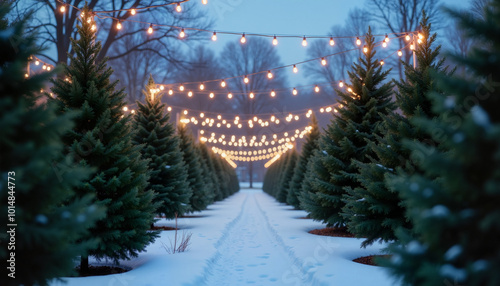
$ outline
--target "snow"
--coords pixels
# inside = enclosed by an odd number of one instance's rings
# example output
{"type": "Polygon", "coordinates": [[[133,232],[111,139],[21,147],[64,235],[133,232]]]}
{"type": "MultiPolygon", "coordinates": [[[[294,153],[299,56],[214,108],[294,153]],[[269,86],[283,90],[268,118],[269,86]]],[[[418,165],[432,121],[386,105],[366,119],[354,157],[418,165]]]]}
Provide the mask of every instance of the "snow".
{"type": "Polygon", "coordinates": [[[462,252],[462,247],[459,245],[454,245],[446,252],[444,256],[446,260],[451,261],[456,259],[462,252]]]}
{"type": "MultiPolygon", "coordinates": [[[[386,245],[377,243],[364,249],[360,247],[362,239],[320,236],[309,234],[309,230],[326,227],[325,225],[309,219],[302,219],[307,213],[279,203],[261,190],[246,188],[223,201],[214,204],[194,217],[178,218],[180,234],[184,231],[192,233],[191,245],[186,253],[167,254],[161,243],[169,244],[169,239],[173,241],[174,231],[162,231],[160,237],[136,258],[128,261],[121,261],[121,265],[132,270],[125,273],[103,276],[75,278],[63,278],[68,283],[54,282],[52,286],[142,285],[146,286],[167,285],[291,285],[375,285],[379,286],[395,285],[395,281],[383,268],[355,263],[351,259],[374,254],[379,254],[386,245]]],[[[171,220],[160,219],[156,224],[162,226],[174,226],[175,222],[171,220]]],[[[91,258],[91,265],[100,264],[91,258]]]]}
{"type": "Polygon", "coordinates": [[[471,113],[473,121],[478,125],[484,127],[488,127],[490,124],[490,120],[488,115],[486,111],[478,105],[471,107],[471,113]]]}

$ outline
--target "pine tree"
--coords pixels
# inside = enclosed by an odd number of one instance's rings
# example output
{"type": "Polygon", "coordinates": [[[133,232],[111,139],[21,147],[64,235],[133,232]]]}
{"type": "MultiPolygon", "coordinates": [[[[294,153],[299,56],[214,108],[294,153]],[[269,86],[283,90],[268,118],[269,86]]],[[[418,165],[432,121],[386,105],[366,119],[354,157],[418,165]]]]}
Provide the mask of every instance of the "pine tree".
{"type": "Polygon", "coordinates": [[[277,191],[276,198],[279,202],[284,203],[286,202],[286,198],[287,198],[290,186],[290,181],[291,181],[296,164],[298,156],[297,152],[294,150],[290,151],[288,157],[288,159],[285,166],[283,166],[283,170],[282,177],[280,184],[277,191]]]}
{"type": "Polygon", "coordinates": [[[201,175],[204,181],[204,183],[206,190],[208,194],[211,198],[211,202],[212,204],[215,200],[216,194],[216,187],[214,179],[213,173],[204,157],[203,156],[200,144],[195,144],[194,147],[196,153],[199,159],[201,171],[201,175]]]}
{"type": "MultiPolygon", "coordinates": [[[[96,171],[90,178],[77,187],[77,197],[84,197],[91,194],[96,196],[95,203],[107,208],[106,218],[97,222],[96,226],[91,229],[89,237],[100,239],[100,244],[88,253],[99,259],[108,258],[118,262],[119,259],[128,259],[135,256],[154,240],[158,233],[148,231],[154,219],[155,208],[153,202],[154,192],[146,189],[149,175],[146,161],[142,159],[138,146],[132,145],[132,132],[129,124],[130,116],[124,115],[122,109],[125,105],[124,99],[125,95],[122,90],[115,90],[117,82],[111,83],[109,78],[113,71],[106,64],[106,60],[100,61],[96,59],[101,47],[100,42],[95,41],[96,36],[92,28],[93,16],[86,6],[82,14],[81,25],[77,26],[79,39],[72,39],[72,46],[76,55],[70,58],[72,63],[66,68],[66,79],[60,78],[53,81],[53,93],[58,97],[54,100],[63,114],[77,109],[80,113],[75,120],[76,126],[64,135],[64,140],[70,154],[83,166],[90,166],[96,171]]],[[[88,268],[88,257],[82,256],[81,271],[86,272],[88,268]]]]}
{"type": "Polygon", "coordinates": [[[161,101],[162,94],[157,91],[157,87],[151,75],[143,92],[145,99],[145,103],[137,102],[138,110],[134,118],[134,128],[135,132],[133,142],[138,146],[142,146],[141,151],[142,157],[149,160],[148,167],[151,172],[149,183],[149,188],[155,191],[156,195],[154,202],[157,206],[157,213],[163,215],[167,218],[173,218],[177,215],[182,215],[188,211],[190,207],[189,203],[192,191],[187,180],[188,176],[187,168],[183,160],[183,154],[180,148],[180,142],[179,138],[175,133],[175,127],[169,122],[170,114],[165,112],[165,105],[161,101]]]}
{"type": "Polygon", "coordinates": [[[294,170],[293,175],[291,179],[290,186],[286,200],[287,204],[291,205],[298,209],[300,208],[300,204],[298,196],[302,190],[302,184],[306,170],[307,164],[314,151],[318,148],[318,140],[320,136],[320,133],[317,120],[313,113],[310,126],[312,127],[310,131],[306,136],[305,141],[302,147],[302,152],[294,170]]]}
{"type": "Polygon", "coordinates": [[[371,142],[370,147],[374,153],[372,163],[359,163],[359,172],[356,177],[363,186],[355,189],[355,193],[360,200],[350,200],[349,205],[358,216],[350,216],[349,230],[357,236],[366,238],[362,244],[363,247],[378,240],[389,241],[396,239],[395,230],[402,227],[410,230],[411,226],[405,215],[406,211],[397,190],[388,186],[385,179],[392,177],[397,173],[412,173],[418,167],[414,165],[410,150],[401,143],[406,140],[431,142],[431,138],[418,126],[414,125],[410,119],[415,116],[430,118],[437,116],[431,109],[431,102],[427,94],[429,90],[437,90],[434,78],[431,74],[431,70],[446,73],[446,68],[443,68],[444,59],[438,60],[440,46],[433,48],[436,37],[436,34],[431,35],[431,25],[428,21],[428,17],[423,13],[420,33],[422,43],[418,45],[415,51],[418,64],[415,69],[411,64],[403,62],[405,70],[405,80],[395,81],[398,91],[396,95],[396,103],[403,114],[393,113],[385,117],[381,129],[382,136],[376,136],[376,142],[371,142]]]}
{"type": "Polygon", "coordinates": [[[192,196],[190,198],[191,211],[200,211],[206,209],[207,206],[213,202],[213,193],[207,187],[204,177],[202,176],[204,171],[201,161],[202,159],[196,149],[193,137],[187,132],[190,132],[185,125],[179,125],[177,128],[177,132],[180,139],[180,148],[183,154],[183,158],[188,170],[188,183],[193,192],[192,196]]]}
{"type": "Polygon", "coordinates": [[[443,97],[440,92],[432,92],[433,112],[442,114],[433,120],[423,117],[416,117],[411,120],[441,144],[436,147],[423,142],[405,142],[415,156],[425,155],[418,165],[424,172],[396,177],[390,182],[400,190],[408,209],[407,214],[414,225],[413,234],[402,230],[397,233],[401,243],[392,247],[393,257],[388,263],[392,272],[407,285],[486,285],[491,286],[500,284],[500,247],[498,243],[500,235],[500,213],[498,209],[500,202],[500,132],[500,41],[500,0],[493,0],[487,7],[484,19],[476,19],[469,13],[449,12],[466,29],[468,36],[478,41],[466,58],[452,56],[472,73],[468,77],[433,74],[438,86],[449,96],[443,97]]]}
{"type": "Polygon", "coordinates": [[[353,160],[367,162],[366,154],[368,153],[367,140],[373,139],[382,115],[391,112],[394,108],[391,98],[392,83],[383,83],[390,71],[383,71],[379,61],[375,59],[375,41],[370,29],[365,38],[366,46],[368,50],[360,60],[359,64],[355,63],[349,73],[351,84],[347,86],[347,90],[337,90],[343,108],[340,108],[321,138],[319,144],[321,152],[326,152],[325,156],[320,155],[314,158],[321,161],[313,164],[316,179],[313,183],[313,187],[306,196],[315,203],[309,204],[304,201],[303,206],[305,210],[309,212],[312,218],[326,223],[330,226],[343,226],[352,214],[349,209],[344,209],[346,200],[352,199],[352,190],[360,185],[353,175],[357,170],[353,160]]]}
{"type": "Polygon", "coordinates": [[[74,188],[89,176],[91,172],[89,168],[74,164],[70,157],[62,156],[63,149],[62,134],[72,128],[74,114],[56,115],[56,106],[51,103],[44,105],[36,104],[40,90],[54,73],[47,72],[25,76],[28,59],[41,51],[36,46],[36,39],[24,31],[29,18],[22,19],[9,27],[5,19],[11,8],[4,2],[0,7],[0,18],[3,22],[0,26],[0,131],[0,206],[6,222],[2,226],[0,237],[2,244],[0,251],[3,269],[0,285],[47,285],[52,279],[73,274],[74,269],[73,260],[80,255],[85,254],[88,248],[95,246],[98,241],[85,239],[89,227],[93,226],[96,220],[103,217],[104,210],[92,204],[92,196],[87,196],[73,201],[74,188]],[[58,165],[68,165],[64,172],[58,169],[58,165]]]}
{"type": "Polygon", "coordinates": [[[202,157],[207,166],[210,173],[210,177],[214,187],[213,192],[214,190],[214,199],[215,201],[219,201],[223,200],[224,196],[223,197],[222,186],[220,180],[215,167],[213,157],[209,154],[213,152],[208,150],[208,147],[204,144],[200,143],[201,144],[198,144],[199,149],[201,152],[202,157]]]}

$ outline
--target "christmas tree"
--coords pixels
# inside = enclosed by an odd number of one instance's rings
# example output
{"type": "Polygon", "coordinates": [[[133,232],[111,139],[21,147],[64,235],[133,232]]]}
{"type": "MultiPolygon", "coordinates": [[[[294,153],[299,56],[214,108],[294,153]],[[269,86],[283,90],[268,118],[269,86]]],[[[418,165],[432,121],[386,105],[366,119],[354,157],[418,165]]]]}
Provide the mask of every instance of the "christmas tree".
{"type": "Polygon", "coordinates": [[[162,94],[156,85],[151,75],[147,84],[146,89],[143,93],[145,97],[145,103],[137,102],[138,110],[134,118],[134,128],[135,132],[133,142],[138,146],[142,146],[141,151],[143,158],[149,159],[148,166],[151,172],[149,183],[149,188],[153,190],[156,194],[154,201],[158,206],[157,213],[163,215],[167,218],[173,218],[177,215],[181,215],[188,211],[190,207],[189,203],[192,191],[187,180],[188,176],[187,168],[183,160],[183,156],[179,145],[180,141],[178,136],[176,135],[174,126],[168,122],[170,114],[165,112],[165,105],[161,101],[162,94]]]}
{"type": "Polygon", "coordinates": [[[0,254],[3,267],[1,285],[47,285],[52,279],[73,274],[74,269],[73,260],[80,255],[85,254],[88,248],[95,246],[98,240],[88,239],[88,228],[94,225],[96,220],[103,217],[105,211],[92,203],[92,195],[73,200],[74,188],[82,183],[92,172],[89,168],[75,164],[70,157],[62,157],[64,146],[61,135],[74,126],[73,121],[74,113],[58,116],[54,104],[40,105],[35,103],[39,96],[39,92],[54,73],[28,74],[25,69],[31,56],[41,52],[36,46],[33,34],[26,34],[25,29],[28,18],[13,23],[9,28],[5,19],[11,8],[4,2],[0,7],[0,71],[0,165],[0,206],[5,219],[0,236],[2,243],[0,254]],[[68,165],[64,170],[59,170],[58,165],[68,165]]]}
{"type": "MultiPolygon", "coordinates": [[[[123,113],[125,93],[121,90],[115,90],[116,82],[111,83],[109,78],[113,70],[107,67],[106,60],[98,61],[96,59],[101,47],[101,43],[95,41],[93,14],[85,7],[81,14],[81,25],[77,26],[79,39],[72,39],[72,46],[75,51],[75,56],[71,57],[71,63],[66,69],[66,79],[62,77],[53,81],[53,92],[58,97],[54,100],[63,114],[75,110],[81,112],[75,119],[75,126],[64,135],[64,140],[70,154],[83,166],[90,166],[96,171],[90,178],[77,187],[77,197],[84,197],[90,194],[95,196],[95,204],[107,207],[106,218],[97,222],[96,226],[91,229],[89,238],[100,238],[100,244],[88,253],[98,259],[109,258],[117,262],[135,256],[154,240],[158,233],[148,231],[154,219],[155,206],[152,202],[154,195],[154,191],[146,189],[148,177],[147,161],[142,159],[138,146],[132,145],[132,134],[129,122],[131,117],[123,113]]],[[[88,257],[82,256],[81,271],[86,273],[88,266],[88,257]]]]}
{"type": "Polygon", "coordinates": [[[412,234],[402,230],[397,233],[400,243],[390,248],[393,254],[388,263],[392,272],[406,284],[417,285],[500,285],[500,275],[498,271],[500,265],[500,213],[498,207],[500,200],[499,182],[500,178],[500,114],[498,110],[500,106],[500,39],[500,0],[494,0],[487,6],[484,19],[476,19],[469,13],[448,11],[452,16],[457,19],[468,35],[477,42],[465,59],[457,55],[452,57],[470,72],[469,77],[445,76],[434,73],[437,85],[448,95],[444,98],[440,92],[432,92],[433,112],[442,114],[434,120],[423,117],[416,117],[411,120],[441,145],[436,147],[425,142],[405,142],[415,156],[424,155],[418,165],[424,173],[399,176],[390,182],[399,189],[407,207],[407,214],[414,226],[412,234]]]}
{"type": "Polygon", "coordinates": [[[302,147],[302,151],[295,168],[291,179],[290,186],[286,200],[287,204],[291,205],[298,209],[300,208],[300,204],[298,196],[302,190],[302,184],[306,170],[307,164],[314,151],[318,148],[318,140],[320,136],[317,119],[313,113],[310,126],[312,127],[310,131],[306,136],[305,142],[302,147]]]}
{"type": "Polygon", "coordinates": [[[365,38],[366,43],[364,57],[360,57],[360,63],[355,63],[349,73],[351,84],[346,86],[347,90],[336,90],[343,107],[338,109],[338,113],[334,113],[334,118],[328,126],[319,143],[319,148],[325,155],[316,156],[314,160],[321,160],[310,165],[314,167],[315,179],[312,187],[306,195],[313,203],[304,202],[302,205],[312,218],[326,223],[330,226],[344,226],[349,217],[353,215],[349,209],[344,209],[347,200],[353,199],[352,190],[359,186],[359,182],[353,177],[357,170],[354,161],[366,162],[369,149],[366,142],[373,139],[383,115],[393,111],[394,107],[391,101],[392,83],[384,83],[389,71],[383,71],[380,61],[376,60],[375,41],[370,29],[365,38]]]}
{"type": "Polygon", "coordinates": [[[294,150],[290,151],[292,152],[287,152],[289,153],[288,158],[286,164],[283,168],[282,177],[279,185],[277,191],[276,198],[279,202],[284,203],[286,202],[286,198],[287,198],[290,186],[290,181],[291,181],[296,164],[298,156],[297,152],[294,150]]]}
{"type": "Polygon", "coordinates": [[[205,144],[199,143],[198,147],[201,153],[203,159],[208,168],[210,176],[210,180],[212,183],[214,187],[213,191],[214,199],[215,201],[219,201],[223,199],[222,187],[222,183],[221,183],[214,164],[214,160],[210,153],[212,153],[205,144]]]}
{"type": "Polygon", "coordinates": [[[431,102],[427,94],[429,90],[437,90],[434,78],[431,74],[431,70],[445,73],[447,69],[443,65],[444,59],[438,60],[440,47],[433,47],[436,38],[436,34],[431,35],[431,25],[428,21],[428,17],[424,13],[420,24],[421,28],[419,35],[421,43],[417,45],[415,52],[418,64],[415,68],[410,64],[403,62],[405,69],[405,79],[395,83],[398,88],[396,95],[396,103],[403,114],[393,113],[384,117],[384,121],[381,127],[382,136],[376,136],[376,142],[371,142],[370,147],[374,153],[372,163],[358,163],[359,172],[356,176],[362,186],[355,189],[356,197],[363,199],[349,200],[349,206],[358,216],[350,216],[349,230],[357,236],[366,238],[361,246],[366,246],[378,240],[389,241],[396,239],[395,230],[401,227],[410,229],[411,225],[405,215],[405,208],[398,193],[398,188],[389,188],[386,179],[392,177],[396,174],[411,173],[419,169],[414,165],[410,150],[401,143],[406,140],[431,142],[432,138],[428,135],[418,126],[414,125],[410,119],[414,116],[432,118],[438,115],[431,111],[431,102]]]}
{"type": "Polygon", "coordinates": [[[206,209],[207,206],[213,202],[213,192],[208,187],[203,176],[205,166],[202,166],[202,162],[201,154],[196,149],[193,137],[189,132],[190,132],[185,125],[179,125],[177,128],[177,132],[180,139],[180,148],[183,154],[183,158],[188,170],[188,178],[187,178],[189,185],[193,192],[192,196],[190,198],[191,211],[200,211],[206,209]]]}

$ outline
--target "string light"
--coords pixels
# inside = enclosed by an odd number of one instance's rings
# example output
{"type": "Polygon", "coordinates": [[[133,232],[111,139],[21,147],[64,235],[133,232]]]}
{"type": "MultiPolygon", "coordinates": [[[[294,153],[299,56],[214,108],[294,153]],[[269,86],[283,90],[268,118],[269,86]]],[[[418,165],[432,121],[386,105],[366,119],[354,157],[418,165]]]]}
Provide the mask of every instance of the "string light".
{"type": "Polygon", "coordinates": [[[293,95],[297,95],[298,93],[297,89],[294,87],[292,91],[292,93],[293,95]]]}
{"type": "Polygon", "coordinates": [[[37,66],[40,64],[39,60],[36,60],[35,62],[35,66],[36,64],[37,66]]]}
{"type": "Polygon", "coordinates": [[[368,48],[367,45],[364,45],[363,50],[364,53],[367,53],[368,52],[368,48]]]}
{"type": "Polygon", "coordinates": [[[121,20],[120,22],[119,20],[116,26],[117,30],[121,30],[122,28],[121,20]]]}
{"type": "Polygon", "coordinates": [[[179,85],[179,90],[182,91],[184,91],[185,88],[182,84],[180,87],[179,85]]]}
{"type": "Polygon", "coordinates": [[[389,43],[390,40],[387,34],[386,33],[384,40],[385,43],[389,43]]]}
{"type": "Polygon", "coordinates": [[[222,86],[220,87],[224,87],[222,88],[226,87],[226,83],[225,80],[222,80],[220,85],[222,86]]]}
{"type": "Polygon", "coordinates": [[[356,45],[359,46],[361,45],[361,41],[358,36],[356,39],[356,45]]]}
{"type": "Polygon", "coordinates": [[[212,100],[214,98],[214,94],[212,91],[209,95],[209,96],[212,100]]]}
{"type": "Polygon", "coordinates": [[[339,82],[339,87],[342,88],[343,88],[344,84],[342,80],[340,81],[339,82]]]}
{"type": "Polygon", "coordinates": [[[202,82],[199,87],[200,90],[204,90],[205,88],[205,86],[202,82]]]}
{"type": "Polygon", "coordinates": [[[169,95],[173,95],[173,90],[171,89],[169,89],[168,93],[169,95]]]}
{"type": "Polygon", "coordinates": [[[128,111],[128,107],[126,106],[124,106],[123,109],[123,111],[126,111],[124,112],[128,111]]]}
{"type": "Polygon", "coordinates": [[[65,13],[66,11],[66,4],[62,4],[60,7],[60,9],[59,9],[61,13],[65,13]]]}
{"type": "Polygon", "coordinates": [[[410,46],[411,51],[412,50],[415,50],[415,46],[413,41],[410,46]]]}
{"type": "Polygon", "coordinates": [[[148,34],[152,34],[153,32],[153,26],[151,23],[148,29],[148,34]]]}
{"type": "Polygon", "coordinates": [[[228,99],[231,99],[233,97],[232,93],[228,93],[228,97],[227,95],[228,99]]]}
{"type": "Polygon", "coordinates": [[[268,79],[272,79],[273,77],[273,75],[271,71],[269,70],[267,74],[268,79]]]}
{"type": "Polygon", "coordinates": [[[382,47],[385,48],[387,47],[387,42],[383,41],[385,42],[382,42],[382,47]]]}
{"type": "Polygon", "coordinates": [[[380,65],[384,65],[385,64],[384,60],[381,60],[380,63],[380,65]]]}
{"type": "Polygon", "coordinates": [[[316,85],[314,89],[316,93],[319,93],[320,89],[318,85],[316,85]]]}
{"type": "Polygon", "coordinates": [[[334,46],[335,45],[335,41],[334,41],[333,37],[330,37],[330,38],[329,42],[330,46],[334,46]]]}
{"type": "Polygon", "coordinates": [[[247,84],[249,83],[249,79],[247,75],[245,75],[244,79],[244,83],[247,84]]]}
{"type": "Polygon", "coordinates": [[[208,3],[208,0],[202,0],[202,4],[205,5],[208,3]]]}
{"type": "Polygon", "coordinates": [[[328,65],[327,64],[327,62],[325,58],[323,57],[321,60],[321,64],[324,66],[328,65]]]}
{"type": "Polygon", "coordinates": [[[400,58],[403,54],[401,50],[397,50],[399,51],[397,53],[400,58]]]}
{"type": "Polygon", "coordinates": [[[249,95],[249,96],[252,100],[255,96],[253,92],[252,91],[249,95]]]}
{"type": "Polygon", "coordinates": [[[179,35],[180,38],[184,38],[186,34],[185,35],[185,31],[184,28],[182,28],[179,34],[179,35]]]}
{"type": "Polygon", "coordinates": [[[293,68],[293,72],[296,73],[298,72],[298,69],[296,65],[294,63],[293,68]]]}
{"type": "Polygon", "coordinates": [[[193,92],[191,91],[188,92],[188,97],[192,97],[193,96],[193,92]]]}
{"type": "Polygon", "coordinates": [[[176,11],[179,12],[183,11],[182,10],[181,4],[179,3],[177,3],[176,7],[176,11]]]}
{"type": "Polygon", "coordinates": [[[410,35],[407,33],[406,32],[405,39],[406,41],[410,41],[410,35]]]}
{"type": "Polygon", "coordinates": [[[306,47],[308,44],[306,37],[304,35],[302,42],[302,46],[306,47]]]}
{"type": "Polygon", "coordinates": [[[241,38],[240,41],[243,45],[244,44],[246,43],[246,38],[244,33],[243,33],[241,38]]]}
{"type": "Polygon", "coordinates": [[[136,14],[136,10],[135,9],[131,9],[130,13],[132,16],[136,14]]]}
{"type": "Polygon", "coordinates": [[[274,46],[278,45],[278,41],[276,36],[275,35],[272,42],[274,46]]]}
{"type": "Polygon", "coordinates": [[[270,94],[272,96],[270,97],[275,97],[276,95],[276,93],[274,89],[273,89],[270,94]]]}
{"type": "Polygon", "coordinates": [[[211,41],[216,41],[217,39],[217,35],[215,31],[214,31],[211,39],[213,40],[211,41]]]}

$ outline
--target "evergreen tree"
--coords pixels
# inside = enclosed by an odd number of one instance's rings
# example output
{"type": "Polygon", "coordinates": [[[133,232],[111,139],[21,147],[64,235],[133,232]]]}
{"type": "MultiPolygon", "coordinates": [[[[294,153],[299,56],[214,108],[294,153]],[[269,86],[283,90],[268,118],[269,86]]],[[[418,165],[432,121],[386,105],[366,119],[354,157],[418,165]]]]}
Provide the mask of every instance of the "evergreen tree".
{"type": "MultiPolygon", "coordinates": [[[[29,57],[41,52],[36,46],[34,37],[25,33],[25,27],[28,19],[24,18],[11,26],[0,24],[0,129],[2,133],[0,137],[0,205],[5,221],[2,225],[0,236],[2,243],[0,254],[2,269],[1,285],[47,285],[50,280],[63,276],[71,275],[74,269],[73,260],[98,242],[83,239],[96,220],[104,215],[104,211],[91,203],[91,195],[73,201],[74,188],[90,175],[90,168],[74,165],[70,158],[61,156],[63,149],[62,134],[72,127],[74,114],[56,115],[56,109],[53,104],[37,105],[38,93],[50,77],[55,75],[51,72],[24,76],[29,57]],[[69,167],[62,172],[56,167],[66,163],[69,167]]],[[[4,2],[0,7],[0,19],[4,19],[11,8],[4,2]]]]}
{"type": "Polygon", "coordinates": [[[202,157],[207,166],[210,173],[211,180],[213,183],[214,187],[213,192],[214,190],[214,200],[216,201],[220,201],[223,199],[222,186],[219,178],[216,171],[214,163],[213,158],[209,153],[213,153],[207,149],[209,148],[204,144],[200,143],[198,145],[201,152],[202,157]]]}
{"type": "Polygon", "coordinates": [[[183,158],[188,170],[188,183],[193,192],[192,196],[190,198],[191,211],[200,211],[206,209],[207,206],[213,202],[213,194],[208,187],[203,176],[202,177],[204,170],[201,161],[200,155],[197,151],[195,145],[194,140],[191,134],[188,134],[189,131],[185,125],[179,125],[177,128],[177,132],[180,139],[180,148],[183,154],[183,158]]]}
{"type": "MultiPolygon", "coordinates": [[[[117,82],[111,83],[109,78],[113,70],[107,67],[106,60],[100,61],[95,60],[102,44],[95,41],[96,37],[92,28],[93,16],[86,6],[82,12],[81,26],[77,26],[79,39],[72,39],[72,46],[75,51],[75,56],[71,58],[71,63],[66,69],[67,80],[60,78],[53,81],[53,91],[57,98],[53,100],[58,104],[60,111],[64,113],[76,110],[81,111],[75,120],[75,127],[64,135],[64,140],[70,154],[83,166],[89,166],[97,170],[90,178],[76,188],[77,197],[84,197],[91,194],[96,196],[95,203],[107,208],[106,218],[97,222],[96,226],[91,229],[89,238],[100,238],[100,244],[88,253],[98,259],[109,258],[117,261],[135,256],[154,240],[158,233],[148,231],[154,219],[155,208],[153,202],[154,192],[146,189],[149,175],[146,161],[142,159],[138,146],[133,146],[131,128],[129,124],[130,116],[124,115],[122,109],[125,105],[123,90],[115,91],[117,82]]],[[[81,271],[86,272],[88,268],[88,257],[82,256],[81,271]]]]}
{"type": "Polygon", "coordinates": [[[318,148],[318,140],[320,136],[320,133],[317,120],[313,113],[311,120],[311,128],[310,132],[306,136],[305,141],[302,147],[302,152],[294,170],[293,175],[291,179],[290,186],[286,200],[287,204],[291,205],[298,209],[300,208],[300,204],[298,196],[302,190],[302,184],[306,170],[307,164],[314,151],[318,148]]]}
{"type": "Polygon", "coordinates": [[[282,177],[280,184],[278,188],[276,198],[279,202],[284,203],[286,202],[286,198],[287,198],[290,186],[290,181],[291,181],[296,164],[298,156],[297,151],[296,153],[295,149],[289,152],[289,153],[287,162],[285,166],[283,166],[283,170],[282,177]]]}
{"type": "Polygon", "coordinates": [[[431,25],[428,21],[428,17],[423,13],[420,33],[422,43],[418,45],[415,51],[418,65],[415,69],[412,64],[403,62],[405,70],[405,80],[395,81],[398,88],[396,95],[396,103],[403,114],[393,113],[385,116],[381,129],[382,136],[376,136],[376,142],[371,142],[370,147],[374,153],[373,158],[370,163],[358,163],[359,172],[356,176],[362,186],[355,189],[356,196],[363,199],[349,200],[349,206],[358,216],[350,216],[349,230],[357,236],[366,238],[361,246],[367,246],[377,240],[388,241],[396,239],[395,230],[402,226],[410,230],[411,225],[405,215],[405,209],[397,190],[388,186],[386,178],[393,177],[395,173],[412,173],[418,167],[414,165],[410,150],[402,145],[403,140],[422,141],[431,142],[432,138],[410,120],[414,116],[430,118],[437,116],[431,109],[431,102],[427,94],[429,90],[437,90],[434,78],[431,74],[431,70],[445,73],[446,69],[443,66],[444,59],[438,60],[440,46],[433,48],[436,37],[436,34],[431,35],[431,25]]]}
{"type": "Polygon", "coordinates": [[[216,192],[216,187],[214,179],[213,172],[210,168],[208,163],[203,156],[202,152],[201,147],[199,144],[195,144],[194,147],[196,153],[199,159],[201,171],[201,175],[204,181],[204,183],[206,190],[208,194],[211,198],[211,203],[215,202],[216,192]]]}
{"type": "Polygon", "coordinates": [[[190,207],[189,203],[192,191],[187,180],[188,176],[187,168],[183,160],[183,155],[179,145],[180,141],[178,136],[176,135],[174,126],[168,122],[170,114],[165,112],[165,105],[161,101],[162,94],[157,91],[157,87],[151,75],[143,92],[145,99],[145,103],[137,102],[138,110],[134,119],[134,128],[135,132],[133,140],[134,144],[142,146],[141,151],[143,158],[149,159],[148,167],[151,172],[149,183],[149,188],[155,191],[156,195],[154,202],[157,206],[157,213],[163,215],[167,218],[174,218],[176,214],[181,215],[188,211],[190,207]]]}
{"type": "Polygon", "coordinates": [[[326,223],[330,226],[344,226],[352,212],[348,209],[344,209],[347,200],[356,199],[351,190],[359,186],[359,182],[353,176],[357,169],[353,160],[366,162],[368,153],[367,140],[372,140],[377,130],[382,115],[391,112],[394,108],[391,98],[392,83],[384,83],[389,71],[383,71],[379,61],[375,59],[375,42],[370,29],[365,38],[366,46],[368,50],[360,60],[360,63],[355,63],[349,73],[351,84],[347,86],[347,90],[337,90],[343,108],[340,108],[320,139],[319,149],[327,154],[323,156],[316,156],[314,160],[321,160],[313,164],[316,178],[313,182],[313,187],[306,196],[315,203],[310,204],[303,202],[304,209],[309,212],[312,218],[326,223]]]}
{"type": "Polygon", "coordinates": [[[424,172],[399,176],[389,181],[401,192],[407,206],[407,214],[414,225],[413,234],[402,230],[397,233],[401,243],[392,247],[393,257],[388,263],[393,273],[409,285],[486,285],[491,286],[500,284],[500,247],[498,243],[500,235],[500,213],[498,209],[500,202],[500,132],[500,84],[500,5],[500,0],[493,0],[487,7],[484,19],[475,19],[471,14],[448,11],[466,30],[469,37],[477,40],[477,45],[472,48],[467,58],[452,56],[472,73],[469,77],[445,76],[434,73],[439,86],[449,97],[443,97],[440,92],[432,92],[433,112],[442,114],[433,120],[423,117],[416,117],[411,120],[441,144],[437,148],[424,142],[405,142],[413,151],[414,156],[426,154],[418,165],[424,172]]]}

